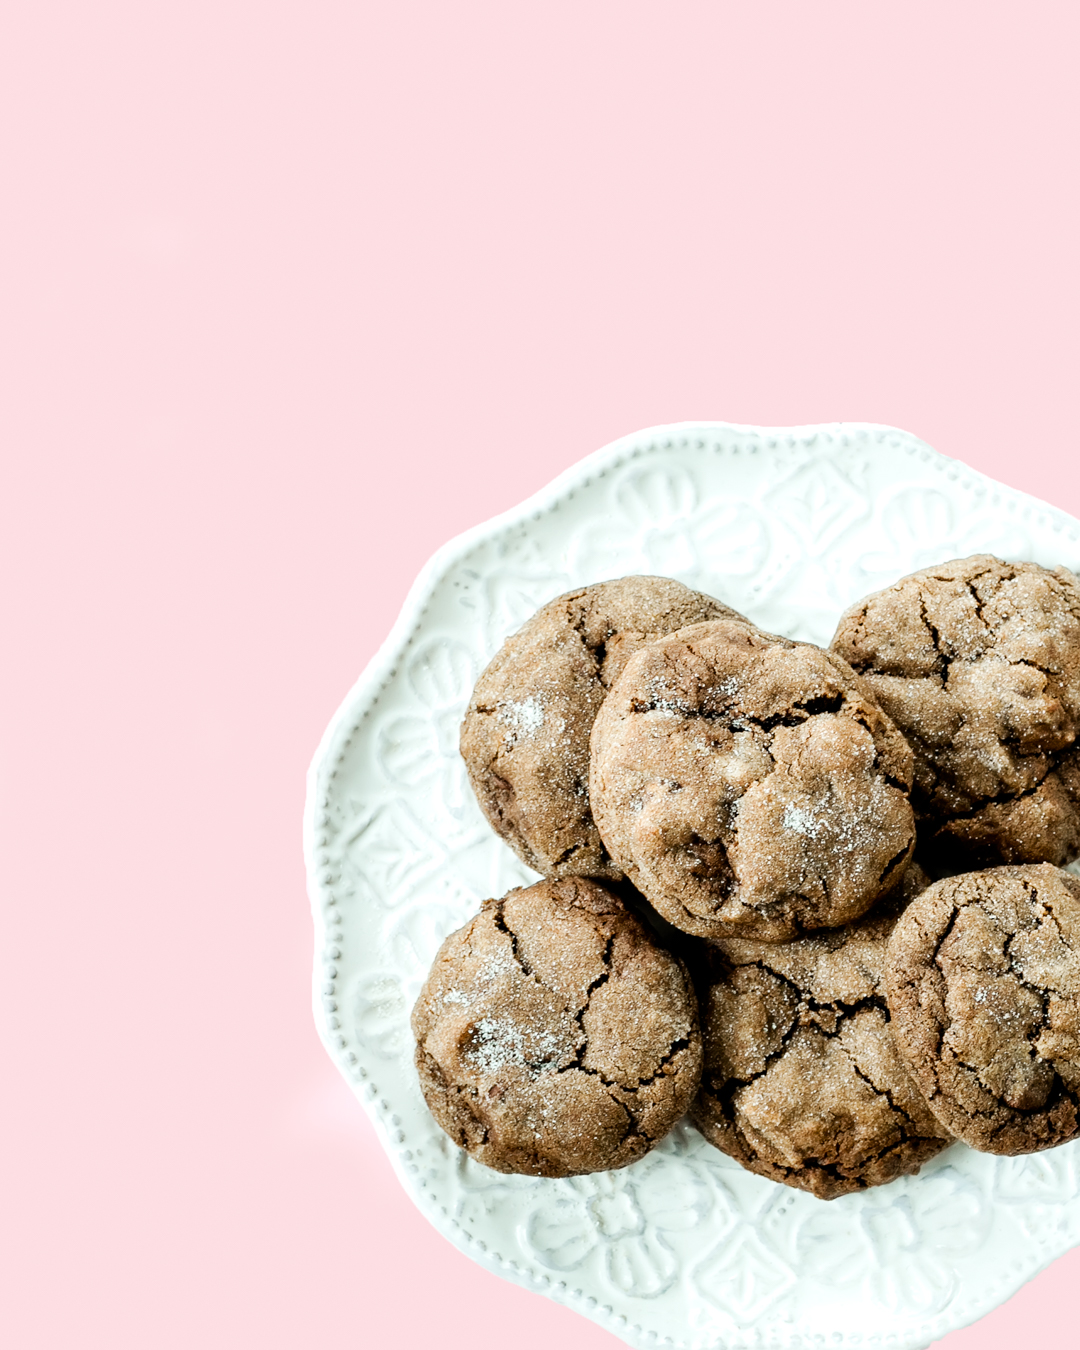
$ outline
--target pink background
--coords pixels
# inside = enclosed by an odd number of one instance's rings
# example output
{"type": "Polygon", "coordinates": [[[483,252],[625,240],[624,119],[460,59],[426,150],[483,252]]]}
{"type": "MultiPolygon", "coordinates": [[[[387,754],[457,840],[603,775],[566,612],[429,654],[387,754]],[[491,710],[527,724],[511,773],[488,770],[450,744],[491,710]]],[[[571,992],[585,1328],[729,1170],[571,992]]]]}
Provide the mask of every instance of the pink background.
{"type": "MultiPolygon", "coordinates": [[[[617,1343],[585,1320],[475,1269],[423,1223],[398,1188],[362,1114],[318,1045],[308,1005],[311,938],[299,843],[305,769],[331,713],[386,633],[417,569],[440,542],[518,501],[586,453],[631,429],[691,417],[778,425],[858,418],[900,425],[980,469],[1080,514],[1075,391],[1080,303],[1077,11],[1074,3],[641,3],[637,0],[258,0],[32,0],[0,16],[2,428],[7,832],[5,902],[2,1341],[8,1346],[124,1350],[339,1345],[594,1350],[617,1343]]],[[[1075,1252],[983,1322],[940,1343],[949,1350],[1075,1342],[1075,1252]]]]}

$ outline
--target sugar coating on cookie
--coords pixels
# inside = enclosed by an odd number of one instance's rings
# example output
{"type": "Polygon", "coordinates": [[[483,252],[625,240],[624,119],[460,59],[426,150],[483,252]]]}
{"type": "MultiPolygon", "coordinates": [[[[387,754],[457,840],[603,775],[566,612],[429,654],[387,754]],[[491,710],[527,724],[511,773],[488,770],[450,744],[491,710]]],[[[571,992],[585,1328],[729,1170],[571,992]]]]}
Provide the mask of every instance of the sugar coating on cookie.
{"type": "MultiPolygon", "coordinates": [[[[706,1066],[691,1116],[708,1140],[749,1170],[827,1200],[913,1173],[951,1142],[949,1134],[928,1109],[891,1038],[883,979],[887,938],[901,906],[895,904],[888,912],[786,944],[727,938],[713,945],[712,981],[701,1005],[706,1066]]],[[[913,864],[903,879],[907,897],[929,881],[913,864]]]]}
{"type": "Polygon", "coordinates": [[[497,1171],[548,1177],[563,1177],[622,1167],[647,1153],[687,1110],[699,1084],[702,1052],[695,997],[684,966],[658,944],[613,893],[585,878],[541,882],[485,903],[477,916],[443,943],[412,1015],[419,1083],[436,1122],[469,1155],[497,1171]]]}
{"type": "Polygon", "coordinates": [[[666,577],[633,576],[576,589],[549,602],[506,642],[478,680],[461,728],[460,747],[474,792],[489,823],[529,866],[547,876],[584,875],[619,879],[619,869],[613,865],[592,820],[588,789],[590,732],[599,706],[631,654],[650,641],[684,626],[715,617],[741,617],[721,603],[666,577]]]}
{"type": "Polygon", "coordinates": [[[914,846],[914,821],[908,797],[912,771],[911,749],[845,662],[821,649],[759,632],[743,624],[722,620],[688,627],[635,653],[611,689],[593,726],[590,790],[595,820],[614,861],[668,922],[701,937],[744,936],[779,941],[855,919],[900,881],[914,846]]]}
{"type": "Polygon", "coordinates": [[[947,1129],[978,1150],[1011,1156],[1056,1146],[1080,1135],[1080,880],[1047,864],[1000,867],[940,880],[910,904],[891,935],[887,952],[886,987],[895,1039],[931,1109],[947,1129]]]}
{"type": "Polygon", "coordinates": [[[842,618],[831,646],[864,677],[883,708],[907,737],[915,753],[914,803],[926,845],[968,866],[1046,861],[1062,866],[1080,853],[1080,584],[1068,569],[1047,570],[1032,563],[1007,563],[985,554],[921,570],[850,608],[842,618]]]}

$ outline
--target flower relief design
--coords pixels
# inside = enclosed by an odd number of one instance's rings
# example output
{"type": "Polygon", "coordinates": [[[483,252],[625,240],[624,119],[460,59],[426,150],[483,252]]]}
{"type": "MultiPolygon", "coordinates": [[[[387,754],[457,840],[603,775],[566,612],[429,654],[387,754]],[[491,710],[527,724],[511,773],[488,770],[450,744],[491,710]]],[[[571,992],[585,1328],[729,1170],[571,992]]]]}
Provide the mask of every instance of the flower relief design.
{"type": "Polygon", "coordinates": [[[338,900],[357,901],[377,912],[394,909],[406,902],[419,886],[430,880],[446,861],[447,850],[432,832],[425,830],[413,809],[401,798],[393,797],[372,803],[350,802],[351,816],[342,827],[337,842],[338,881],[334,888],[338,900]]]}
{"type": "Polygon", "coordinates": [[[795,1237],[797,1269],[827,1288],[860,1287],[872,1298],[891,1309],[931,1315],[945,1309],[958,1289],[957,1262],[979,1250],[988,1238],[992,1217],[989,1200],[983,1189],[952,1163],[868,1192],[836,1200],[814,1209],[800,1225],[795,1237]]]}
{"type": "MultiPolygon", "coordinates": [[[[750,1326],[768,1312],[777,1313],[782,1302],[790,1304],[791,1296],[797,1292],[797,1277],[775,1248],[766,1245],[751,1225],[744,1224],[712,1246],[703,1260],[693,1268],[691,1279],[693,1286],[712,1308],[725,1315],[725,1319],[738,1327],[750,1326]]],[[[699,1316],[697,1320],[707,1327],[710,1319],[699,1316]]]]}
{"type": "Polygon", "coordinates": [[[587,582],[638,572],[673,577],[692,585],[708,586],[707,578],[746,577],[761,570],[770,550],[769,532],[759,512],[750,503],[723,499],[702,506],[696,480],[684,466],[674,464],[635,468],[621,475],[609,496],[610,510],[577,532],[571,543],[574,575],[587,582]]]}
{"type": "Polygon", "coordinates": [[[1036,1203],[1059,1205],[1075,1199],[1080,1191],[1080,1177],[1078,1173],[1077,1142],[1044,1152],[992,1160],[992,1182],[995,1199],[1009,1205],[1036,1203]]]}
{"type": "Polygon", "coordinates": [[[598,1257],[605,1278],[615,1292],[637,1299],[654,1298],[668,1290],[677,1278],[681,1263],[673,1244],[677,1234],[694,1231],[712,1211],[710,1234],[734,1220],[717,1208],[710,1186],[692,1163],[674,1157],[655,1154],[624,1170],[572,1178],[535,1197],[524,1226],[523,1241],[530,1253],[549,1269],[561,1272],[577,1271],[591,1257],[598,1257]]]}
{"type": "MultiPolygon", "coordinates": [[[[870,504],[865,484],[855,482],[831,459],[808,449],[807,456],[794,473],[769,490],[764,499],[766,507],[794,533],[807,556],[817,557],[833,546],[842,535],[870,513],[870,504]]],[[[865,467],[860,461],[846,466],[855,472],[865,467]]]]}
{"type": "Polygon", "coordinates": [[[867,589],[885,586],[905,575],[953,558],[969,556],[978,552],[989,552],[1008,559],[1021,560],[1032,557],[1032,535],[1017,521],[1005,518],[1000,511],[979,510],[977,502],[961,515],[947,496],[935,488],[906,487],[885,498],[879,513],[880,530],[874,532],[874,547],[857,558],[855,569],[868,579],[867,589]]]}
{"type": "Polygon", "coordinates": [[[1037,1247],[1052,1243],[1059,1247],[1063,1237],[1068,1241],[1075,1226],[1076,1201],[1080,1193],[1080,1155],[1077,1141],[1045,1152],[1010,1158],[992,1159],[991,1185],[995,1201],[1004,1208],[1016,1238],[1037,1247]]]}
{"type": "Polygon", "coordinates": [[[353,983],[351,990],[352,1023],[358,1039],[377,1057],[384,1060],[393,1059],[411,1046],[408,1022],[410,1006],[403,992],[400,980],[395,974],[368,973],[359,976],[353,983]]]}
{"type": "Polygon", "coordinates": [[[776,482],[769,487],[761,501],[774,524],[774,539],[765,584],[754,586],[753,615],[766,629],[779,632],[797,640],[828,644],[838,615],[847,604],[848,570],[841,561],[845,540],[863,538],[871,511],[865,452],[833,448],[829,436],[791,451],[776,465],[776,482]],[[759,592],[765,605],[756,603],[759,592]]]}
{"type": "Polygon", "coordinates": [[[376,740],[376,759],[387,780],[411,793],[423,789],[425,803],[450,817],[449,823],[461,823],[471,799],[464,768],[458,753],[458,738],[461,720],[478,672],[477,661],[462,642],[446,637],[430,639],[414,653],[407,666],[407,683],[421,706],[419,711],[399,715],[380,724],[376,740]]]}
{"type": "Polygon", "coordinates": [[[477,673],[497,651],[508,636],[517,631],[536,610],[575,584],[567,572],[552,562],[558,562],[527,532],[520,528],[508,537],[490,542],[465,561],[462,570],[463,585],[457,601],[468,614],[468,624],[477,634],[479,645],[477,673]]]}
{"type": "Polygon", "coordinates": [[[406,667],[407,684],[419,707],[415,710],[375,721],[374,757],[383,781],[402,791],[391,796],[374,782],[375,794],[362,800],[348,797],[348,808],[337,835],[340,899],[360,897],[382,910],[398,907],[445,866],[458,833],[475,823],[476,810],[457,751],[457,728],[475,676],[475,662],[464,644],[452,638],[432,637],[413,654],[406,667]]]}

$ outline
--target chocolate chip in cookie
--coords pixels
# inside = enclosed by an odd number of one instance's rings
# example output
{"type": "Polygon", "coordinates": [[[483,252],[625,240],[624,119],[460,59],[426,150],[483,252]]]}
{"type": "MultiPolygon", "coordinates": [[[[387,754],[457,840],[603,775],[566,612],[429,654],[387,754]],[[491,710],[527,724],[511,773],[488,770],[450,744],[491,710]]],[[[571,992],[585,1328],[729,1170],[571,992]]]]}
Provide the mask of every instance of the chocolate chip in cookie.
{"type": "Polygon", "coordinates": [[[946,1128],[977,1150],[1011,1156],[1052,1147],[1080,1135],[1080,880],[1047,864],[1000,867],[940,880],[915,899],[898,921],[887,946],[886,987],[894,1037],[931,1109],[946,1128]]]}
{"type": "Polygon", "coordinates": [[[595,821],[613,860],[665,919],[699,937],[745,936],[783,942],[814,928],[835,926],[856,919],[900,881],[914,848],[914,821],[908,797],[912,771],[911,750],[850,668],[833,654],[721,619],[689,627],[645,647],[632,656],[605,701],[593,727],[590,790],[595,821]]]}
{"type": "Polygon", "coordinates": [[[739,616],[721,603],[666,577],[632,576],[570,591],[547,604],[507,641],[478,680],[461,729],[460,747],[476,797],[490,824],[528,865],[546,876],[583,875],[618,879],[622,873],[612,862],[592,819],[589,796],[589,737],[599,705],[631,654],[647,643],[678,628],[707,619],[739,616]]]}
{"type": "MultiPolygon", "coordinates": [[[[712,977],[701,1005],[706,1067],[691,1116],[708,1140],[752,1172],[829,1199],[913,1173],[952,1140],[927,1107],[891,1038],[883,979],[887,938],[903,903],[892,903],[884,913],[789,943],[729,939],[713,944],[712,977]]],[[[905,876],[905,899],[929,880],[913,865],[905,876]]]]}
{"type": "Polygon", "coordinates": [[[695,997],[684,966],[655,942],[643,926],[607,888],[581,877],[540,882],[485,903],[477,916],[443,943],[412,1015],[420,1086],[434,1118],[452,1139],[477,1160],[498,1171],[549,1177],[562,1177],[622,1167],[647,1153],[687,1110],[700,1080],[702,1050],[695,997]]]}
{"type": "Polygon", "coordinates": [[[831,646],[863,676],[879,702],[910,742],[915,754],[914,803],[924,844],[961,870],[998,863],[1065,863],[1080,855],[1080,587],[1071,572],[981,555],[918,571],[850,608],[842,618],[831,646]]]}

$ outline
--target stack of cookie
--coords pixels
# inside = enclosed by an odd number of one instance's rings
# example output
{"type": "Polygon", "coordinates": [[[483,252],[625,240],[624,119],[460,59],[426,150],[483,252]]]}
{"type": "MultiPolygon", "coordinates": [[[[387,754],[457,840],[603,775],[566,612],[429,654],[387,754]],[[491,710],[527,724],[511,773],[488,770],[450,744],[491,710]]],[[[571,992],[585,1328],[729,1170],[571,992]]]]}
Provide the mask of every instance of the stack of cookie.
{"type": "Polygon", "coordinates": [[[751,1170],[827,1199],[913,1172],[957,1137],[988,1152],[1013,1153],[1052,1146],[1080,1134],[1080,882],[1058,869],[1080,853],[1080,586],[1071,573],[979,556],[919,572],[846,612],[828,651],[764,632],[721,603],[665,578],[633,577],[591,586],[554,599],[508,641],[479,679],[461,730],[461,748],[477,798],[494,830],[546,880],[493,901],[442,946],[413,1015],[421,1088],[438,1123],[473,1156],[498,1170],[557,1177],[627,1165],[653,1147],[687,1110],[708,1140],[751,1170]]]}

